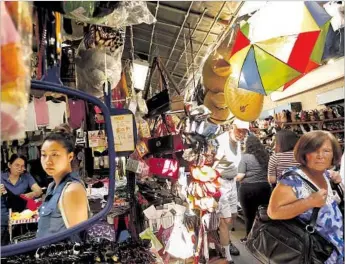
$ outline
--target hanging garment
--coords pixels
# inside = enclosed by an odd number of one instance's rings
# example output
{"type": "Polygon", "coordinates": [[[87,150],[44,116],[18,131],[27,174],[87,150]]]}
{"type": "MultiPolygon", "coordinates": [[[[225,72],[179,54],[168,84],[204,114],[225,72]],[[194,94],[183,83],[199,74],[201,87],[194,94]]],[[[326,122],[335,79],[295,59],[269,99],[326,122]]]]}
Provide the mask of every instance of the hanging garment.
{"type": "Polygon", "coordinates": [[[69,99],[68,102],[70,111],[70,115],[69,122],[70,126],[74,129],[76,129],[80,128],[83,121],[84,119],[85,121],[85,102],[82,100],[75,100],[69,99]]]}
{"type": "Polygon", "coordinates": [[[33,131],[38,130],[38,129],[36,121],[36,115],[34,103],[33,101],[28,104],[27,112],[26,125],[26,131],[33,131]]]}
{"type": "Polygon", "coordinates": [[[47,104],[48,105],[49,121],[48,129],[53,129],[58,126],[64,123],[64,116],[66,116],[66,104],[65,102],[55,103],[52,101],[48,101],[47,104]]]}
{"type": "Polygon", "coordinates": [[[36,116],[36,120],[37,126],[45,126],[49,125],[48,104],[47,106],[46,98],[44,97],[43,97],[39,99],[38,98],[34,98],[34,104],[36,116]]]}

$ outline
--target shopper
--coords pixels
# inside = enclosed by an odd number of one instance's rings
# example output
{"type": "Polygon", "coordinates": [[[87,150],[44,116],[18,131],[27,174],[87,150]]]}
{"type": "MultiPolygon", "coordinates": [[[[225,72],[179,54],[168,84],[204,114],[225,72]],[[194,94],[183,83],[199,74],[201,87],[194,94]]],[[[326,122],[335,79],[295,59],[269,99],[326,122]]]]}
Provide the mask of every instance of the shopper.
{"type": "Polygon", "coordinates": [[[217,138],[219,145],[215,159],[214,167],[220,172],[221,176],[220,180],[221,184],[221,196],[218,205],[218,209],[217,211],[220,218],[219,232],[220,236],[220,242],[225,251],[226,256],[228,263],[234,263],[232,259],[231,255],[239,255],[239,250],[231,243],[230,238],[229,230],[231,223],[237,216],[237,203],[238,203],[236,182],[234,179],[237,175],[237,169],[241,159],[241,154],[240,141],[243,141],[249,131],[249,123],[242,121],[236,119],[233,123],[230,131],[224,133],[217,138]]]}
{"type": "Polygon", "coordinates": [[[297,166],[300,164],[295,160],[293,150],[298,140],[297,135],[293,132],[289,130],[281,130],[275,135],[276,140],[275,153],[270,157],[268,167],[268,182],[274,186],[281,175],[282,175],[283,171],[292,167],[297,166]]]}
{"type": "MultiPolygon", "coordinates": [[[[297,217],[305,221],[310,221],[313,208],[320,207],[316,227],[317,231],[337,248],[325,263],[330,264],[338,264],[343,263],[344,242],[343,233],[343,224],[342,215],[337,204],[330,186],[330,181],[328,169],[338,163],[341,158],[341,150],[337,140],[331,133],[324,131],[314,131],[303,135],[295,146],[294,153],[296,159],[302,166],[289,169],[299,174],[296,176],[282,176],[272,194],[268,208],[268,215],[273,219],[289,219],[297,217]],[[314,193],[307,184],[300,178],[303,177],[315,185],[320,190],[314,193]]],[[[341,176],[332,178],[333,182],[337,183],[341,182],[341,176]]]]}
{"type": "Polygon", "coordinates": [[[45,138],[41,150],[41,164],[46,173],[53,178],[53,182],[48,187],[45,200],[39,210],[39,214],[40,218],[38,224],[37,237],[45,237],[59,232],[76,225],[88,219],[88,203],[86,191],[84,186],[80,179],[75,176],[75,173],[72,173],[71,161],[73,160],[75,142],[68,125],[59,126],[45,138]]]}
{"type": "Polygon", "coordinates": [[[4,236],[6,235],[8,227],[9,213],[8,209],[10,208],[14,211],[21,211],[25,209],[26,201],[18,196],[23,194],[27,198],[32,199],[41,196],[42,190],[31,175],[26,172],[26,157],[22,155],[14,154],[9,158],[8,168],[9,169],[1,174],[1,183],[0,187],[1,197],[1,239],[7,240],[4,236]],[[6,198],[4,197],[6,194],[6,198]]]}
{"type": "Polygon", "coordinates": [[[251,230],[255,217],[256,211],[260,205],[267,205],[269,201],[271,192],[271,188],[267,180],[267,170],[269,158],[269,154],[260,140],[253,135],[247,137],[245,144],[245,152],[242,156],[242,158],[238,168],[238,174],[235,179],[235,180],[240,182],[239,193],[239,200],[244,213],[246,229],[246,237],[240,240],[243,244],[248,239],[246,238],[251,230]]]}

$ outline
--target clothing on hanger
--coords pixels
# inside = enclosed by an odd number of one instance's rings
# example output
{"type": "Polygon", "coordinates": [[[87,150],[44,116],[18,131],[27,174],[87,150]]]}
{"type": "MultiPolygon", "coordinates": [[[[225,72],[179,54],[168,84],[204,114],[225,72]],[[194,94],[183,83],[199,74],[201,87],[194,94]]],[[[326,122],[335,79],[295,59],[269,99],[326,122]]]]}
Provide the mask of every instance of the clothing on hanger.
{"type": "Polygon", "coordinates": [[[34,103],[33,101],[29,103],[27,109],[27,113],[25,126],[25,130],[28,131],[34,131],[38,129],[38,127],[36,121],[36,115],[34,103]]]}
{"type": "Polygon", "coordinates": [[[85,102],[82,100],[77,100],[69,99],[68,102],[69,107],[70,111],[70,115],[69,122],[70,126],[74,129],[80,128],[82,123],[85,118],[86,114],[85,113],[85,102]]]}
{"type": "Polygon", "coordinates": [[[36,120],[37,126],[45,126],[49,125],[49,121],[48,106],[46,101],[46,97],[42,96],[44,97],[39,98],[35,98],[33,99],[34,101],[36,116],[36,120]]]}
{"type": "Polygon", "coordinates": [[[68,104],[68,98],[66,94],[57,93],[53,92],[45,92],[44,95],[46,98],[48,102],[48,98],[51,99],[56,99],[55,102],[57,102],[64,101],[66,104],[66,111],[68,119],[70,116],[70,112],[67,102],[68,104]]]}
{"type": "Polygon", "coordinates": [[[48,107],[49,121],[48,129],[53,129],[58,126],[64,123],[64,116],[67,120],[66,103],[66,102],[55,103],[52,101],[48,101],[47,103],[48,107]]]}

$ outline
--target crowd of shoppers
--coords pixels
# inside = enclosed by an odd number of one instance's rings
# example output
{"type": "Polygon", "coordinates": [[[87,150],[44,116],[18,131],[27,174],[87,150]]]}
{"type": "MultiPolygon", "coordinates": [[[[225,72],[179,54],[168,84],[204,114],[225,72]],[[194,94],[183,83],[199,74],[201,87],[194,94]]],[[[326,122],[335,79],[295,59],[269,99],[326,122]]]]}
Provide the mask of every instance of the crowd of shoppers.
{"type": "MultiPolygon", "coordinates": [[[[270,156],[264,146],[256,136],[249,134],[249,125],[237,120],[228,134],[220,136],[221,149],[217,155],[218,163],[214,166],[222,174],[222,196],[219,202],[220,228],[221,243],[224,248],[228,263],[234,263],[231,257],[234,252],[234,246],[230,243],[229,230],[229,224],[238,211],[235,205],[239,200],[245,218],[246,236],[240,241],[245,243],[253,225],[258,207],[262,205],[268,205],[268,214],[271,219],[278,219],[282,220],[296,218],[306,221],[310,220],[313,208],[318,206],[320,210],[317,220],[317,231],[328,241],[333,244],[336,249],[325,263],[344,263],[343,213],[338,206],[339,201],[331,187],[331,183],[340,184],[344,183],[343,169],[344,155],[342,155],[340,146],[333,134],[325,131],[312,131],[299,138],[295,133],[289,130],[280,130],[276,135],[275,153],[270,156]],[[307,179],[320,191],[314,192],[301,178],[307,179]],[[244,153],[239,153],[239,141],[244,141],[244,153]],[[335,166],[339,166],[342,158],[340,173],[333,170],[335,166]],[[236,193],[235,182],[239,182],[238,197],[236,193]],[[285,173],[295,171],[294,177],[285,173]]],[[[239,254],[237,248],[235,253],[239,254]]]]}

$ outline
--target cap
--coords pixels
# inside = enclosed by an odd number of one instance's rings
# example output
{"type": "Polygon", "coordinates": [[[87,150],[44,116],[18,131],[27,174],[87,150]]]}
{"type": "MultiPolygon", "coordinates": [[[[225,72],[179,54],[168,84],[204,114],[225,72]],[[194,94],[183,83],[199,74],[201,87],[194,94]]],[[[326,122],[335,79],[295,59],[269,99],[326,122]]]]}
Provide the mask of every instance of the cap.
{"type": "Polygon", "coordinates": [[[245,129],[249,130],[249,122],[244,121],[237,119],[235,119],[233,123],[234,126],[235,124],[237,128],[240,129],[245,129]]]}

